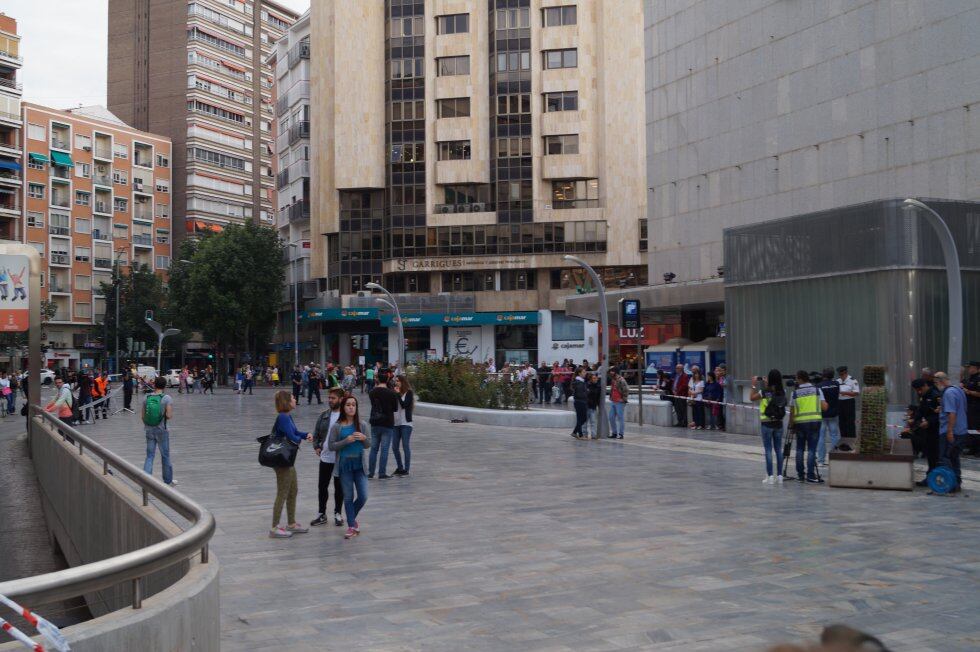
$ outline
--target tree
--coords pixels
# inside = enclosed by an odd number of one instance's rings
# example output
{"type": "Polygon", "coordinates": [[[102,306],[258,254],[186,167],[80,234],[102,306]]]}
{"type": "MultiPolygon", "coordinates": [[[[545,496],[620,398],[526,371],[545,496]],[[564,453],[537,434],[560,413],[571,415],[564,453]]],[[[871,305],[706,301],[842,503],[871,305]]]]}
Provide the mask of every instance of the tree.
{"type": "MultiPolygon", "coordinates": [[[[174,310],[168,296],[168,291],[161,278],[145,265],[136,266],[127,274],[117,264],[113,270],[110,283],[101,283],[101,289],[106,305],[104,323],[93,327],[93,335],[100,338],[104,336],[109,340],[105,342],[106,351],[114,351],[115,339],[117,334],[116,311],[116,284],[119,283],[119,312],[118,335],[121,348],[125,348],[124,343],[131,337],[134,343],[143,342],[146,349],[155,349],[157,345],[157,337],[153,330],[146,324],[145,317],[148,310],[153,310],[155,320],[167,325],[172,324],[174,317],[174,310]]],[[[181,343],[175,338],[166,342],[172,346],[181,343]]]]}
{"type": "Polygon", "coordinates": [[[241,226],[231,225],[219,233],[208,235],[195,242],[185,241],[179,250],[180,256],[172,271],[170,285],[172,300],[182,326],[202,331],[208,339],[217,343],[219,352],[226,353],[228,344],[247,352],[258,351],[259,343],[267,342],[275,324],[277,310],[280,306],[285,274],[283,258],[283,246],[275,230],[250,221],[241,226]],[[190,264],[178,262],[186,259],[190,264]]]}

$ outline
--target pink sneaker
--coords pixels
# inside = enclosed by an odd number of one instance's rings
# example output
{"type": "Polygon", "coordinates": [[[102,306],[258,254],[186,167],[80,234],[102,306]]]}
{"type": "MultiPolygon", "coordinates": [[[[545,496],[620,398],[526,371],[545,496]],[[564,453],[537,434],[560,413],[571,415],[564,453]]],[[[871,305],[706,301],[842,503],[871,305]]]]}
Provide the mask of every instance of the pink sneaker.
{"type": "Polygon", "coordinates": [[[348,527],[345,534],[345,539],[350,539],[356,536],[357,536],[358,532],[352,527],[348,527]]]}
{"type": "Polygon", "coordinates": [[[353,528],[356,533],[359,534],[360,530],[359,526],[359,522],[355,521],[353,525],[353,528]]]}

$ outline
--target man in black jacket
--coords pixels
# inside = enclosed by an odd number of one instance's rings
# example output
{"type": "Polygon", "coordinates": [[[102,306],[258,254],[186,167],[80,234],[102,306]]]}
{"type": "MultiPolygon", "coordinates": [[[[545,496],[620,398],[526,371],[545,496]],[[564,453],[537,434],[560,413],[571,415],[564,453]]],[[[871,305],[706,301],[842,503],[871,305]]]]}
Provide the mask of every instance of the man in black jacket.
{"type": "Polygon", "coordinates": [[[397,393],[388,387],[389,372],[385,370],[378,373],[376,386],[369,392],[371,407],[369,422],[372,429],[371,436],[372,442],[369,459],[369,479],[374,477],[380,450],[380,466],[378,466],[378,479],[386,479],[390,477],[386,472],[387,461],[394,429],[394,416],[399,407],[399,397],[397,393]]]}
{"type": "Polygon", "coordinates": [[[587,422],[588,416],[588,389],[586,385],[585,374],[585,367],[580,367],[576,370],[574,378],[571,383],[571,394],[576,415],[576,424],[571,436],[578,439],[582,439],[587,438],[587,434],[583,430],[587,422]]]}
{"type": "Polygon", "coordinates": [[[817,386],[821,391],[828,405],[827,409],[822,411],[820,437],[817,449],[817,455],[819,466],[825,466],[827,451],[834,452],[840,440],[839,415],[839,394],[840,386],[834,378],[834,370],[830,368],[825,368],[822,373],[822,379],[817,386]]]}
{"type": "MultiPolygon", "coordinates": [[[[928,466],[930,472],[939,464],[940,450],[940,420],[939,415],[941,400],[941,393],[934,385],[930,385],[925,379],[919,378],[912,381],[912,388],[919,397],[918,411],[915,416],[916,423],[913,431],[913,437],[920,438],[921,447],[925,450],[928,466]]],[[[924,479],[916,483],[919,486],[927,486],[927,481],[924,479]]]]}

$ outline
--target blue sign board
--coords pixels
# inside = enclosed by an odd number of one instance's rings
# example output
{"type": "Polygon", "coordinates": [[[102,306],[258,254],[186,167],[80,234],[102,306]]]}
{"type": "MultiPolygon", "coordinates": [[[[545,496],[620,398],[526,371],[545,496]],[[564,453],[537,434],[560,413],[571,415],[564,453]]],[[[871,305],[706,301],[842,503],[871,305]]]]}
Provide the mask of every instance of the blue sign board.
{"type": "Polygon", "coordinates": [[[375,320],[379,318],[379,308],[333,308],[329,309],[308,310],[300,314],[300,321],[329,321],[333,320],[350,321],[375,320]]]}
{"type": "Polygon", "coordinates": [[[646,365],[644,370],[643,379],[644,385],[656,385],[658,375],[658,371],[664,371],[672,375],[676,364],[677,352],[652,352],[648,351],[645,355],[645,359],[646,365]]]}

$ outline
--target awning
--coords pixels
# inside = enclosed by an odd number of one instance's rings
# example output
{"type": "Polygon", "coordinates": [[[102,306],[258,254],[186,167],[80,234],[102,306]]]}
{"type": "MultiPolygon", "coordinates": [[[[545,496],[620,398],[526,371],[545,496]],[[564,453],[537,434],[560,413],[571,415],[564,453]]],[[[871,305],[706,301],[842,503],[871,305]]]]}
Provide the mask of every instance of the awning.
{"type": "Polygon", "coordinates": [[[223,231],[223,226],[218,224],[211,223],[202,221],[195,221],[195,231],[202,232],[206,231],[215,232],[219,232],[223,231]]]}
{"type": "Polygon", "coordinates": [[[45,164],[49,162],[48,157],[42,154],[38,153],[31,152],[29,155],[29,161],[40,164],[45,164]]]}
{"type": "Polygon", "coordinates": [[[8,161],[0,160],[0,169],[12,170],[19,171],[22,169],[20,164],[14,161],[8,161]]]}
{"type": "Polygon", "coordinates": [[[61,152],[51,151],[50,154],[52,163],[55,165],[69,167],[73,167],[74,163],[69,155],[61,152]]]}

